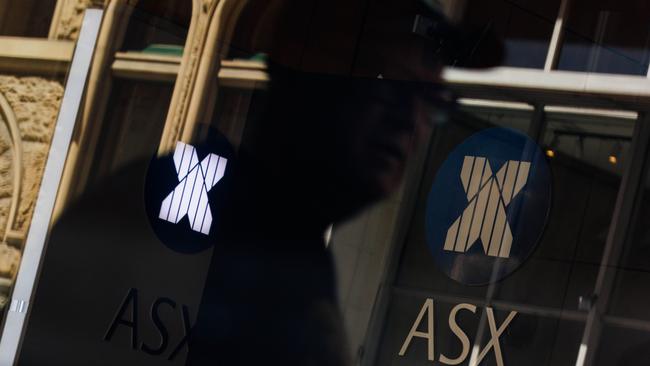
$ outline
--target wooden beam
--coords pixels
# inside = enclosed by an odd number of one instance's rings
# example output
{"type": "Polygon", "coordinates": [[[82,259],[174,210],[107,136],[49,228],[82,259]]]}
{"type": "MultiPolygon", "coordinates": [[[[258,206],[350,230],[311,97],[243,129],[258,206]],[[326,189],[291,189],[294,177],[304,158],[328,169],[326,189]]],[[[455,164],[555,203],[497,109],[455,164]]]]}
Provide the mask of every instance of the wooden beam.
{"type": "MultiPolygon", "coordinates": [[[[483,71],[473,71],[456,68],[449,68],[444,71],[443,78],[458,95],[465,98],[525,103],[542,102],[546,105],[579,107],[614,110],[634,110],[650,108],[650,79],[638,76],[561,71],[547,71],[535,69],[512,68],[504,67],[483,71]]],[[[173,81],[181,58],[175,57],[135,53],[119,54],[113,68],[118,76],[140,79],[173,81]]],[[[249,89],[265,87],[269,80],[264,64],[258,61],[238,60],[223,60],[218,75],[220,86],[249,89]]]]}
{"type": "Polygon", "coordinates": [[[564,31],[564,25],[568,17],[571,0],[562,0],[560,6],[554,27],[545,63],[544,70],[548,72],[556,68],[559,61],[560,50],[562,46],[564,31]]]}
{"type": "Polygon", "coordinates": [[[69,41],[56,41],[44,39],[16,37],[0,37],[0,72],[24,74],[49,75],[53,74],[66,73],[74,50],[75,42],[69,41]]]}
{"type": "Polygon", "coordinates": [[[181,57],[162,55],[147,54],[138,52],[117,52],[115,58],[111,68],[115,77],[129,79],[152,81],[173,82],[176,80],[179,70],[181,61],[181,57]]]}
{"type": "MultiPolygon", "coordinates": [[[[165,55],[157,55],[148,53],[134,52],[117,52],[112,68],[115,77],[130,79],[152,81],[175,82],[179,70],[182,57],[165,55]]],[[[263,88],[268,83],[269,79],[265,66],[262,62],[243,60],[229,60],[222,62],[218,75],[219,82],[221,86],[245,89],[263,88]]]]}
{"type": "Polygon", "coordinates": [[[538,102],[548,105],[568,106],[611,109],[616,110],[637,110],[650,108],[650,80],[642,76],[620,75],[562,71],[547,72],[543,70],[502,67],[486,71],[472,71],[454,68],[446,69],[443,74],[443,78],[457,94],[463,97],[477,99],[489,99],[528,103],[538,102]]]}

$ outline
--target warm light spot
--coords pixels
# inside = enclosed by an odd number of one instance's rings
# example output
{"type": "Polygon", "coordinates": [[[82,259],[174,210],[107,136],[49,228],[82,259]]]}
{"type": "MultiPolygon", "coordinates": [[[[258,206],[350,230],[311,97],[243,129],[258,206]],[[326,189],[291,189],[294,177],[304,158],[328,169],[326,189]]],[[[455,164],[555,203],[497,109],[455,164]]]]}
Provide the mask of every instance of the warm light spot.
{"type": "Polygon", "coordinates": [[[616,156],[612,155],[611,154],[608,158],[609,163],[613,164],[613,165],[617,164],[618,161],[616,156]]]}
{"type": "Polygon", "coordinates": [[[546,151],[546,155],[550,158],[554,158],[555,156],[555,151],[551,149],[547,149],[546,151]]]}

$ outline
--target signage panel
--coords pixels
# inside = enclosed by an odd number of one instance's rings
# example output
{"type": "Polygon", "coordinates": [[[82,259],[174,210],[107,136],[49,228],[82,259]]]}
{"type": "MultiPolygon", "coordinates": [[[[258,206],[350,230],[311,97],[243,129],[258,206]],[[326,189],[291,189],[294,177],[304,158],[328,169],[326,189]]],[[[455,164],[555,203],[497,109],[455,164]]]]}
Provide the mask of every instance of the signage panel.
{"type": "Polygon", "coordinates": [[[472,135],[452,151],[438,171],[428,197],[425,221],[429,248],[439,269],[456,281],[468,285],[480,285],[498,281],[518,269],[534,250],[545,227],[551,201],[551,180],[548,166],[543,154],[535,142],[522,133],[507,128],[491,128],[472,135]]]}
{"type": "Polygon", "coordinates": [[[206,217],[219,215],[219,206],[228,191],[229,173],[233,163],[232,150],[223,138],[212,138],[210,144],[195,146],[179,143],[176,151],[168,156],[134,164],[104,181],[102,185],[70,208],[54,226],[48,244],[18,363],[22,365],[58,364],[63,365],[158,365],[162,364],[184,365],[188,350],[188,340],[195,322],[212,253],[211,247],[218,229],[216,222],[207,223],[206,217]],[[188,152],[189,159],[177,159],[180,150],[188,152]],[[202,225],[197,224],[201,215],[202,225]]]}

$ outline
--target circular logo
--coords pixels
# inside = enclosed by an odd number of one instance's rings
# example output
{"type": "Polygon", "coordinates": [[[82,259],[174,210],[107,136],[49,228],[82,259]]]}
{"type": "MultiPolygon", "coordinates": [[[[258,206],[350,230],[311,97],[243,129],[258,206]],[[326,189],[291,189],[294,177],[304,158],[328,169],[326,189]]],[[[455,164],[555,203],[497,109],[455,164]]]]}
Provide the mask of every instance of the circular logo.
{"type": "Polygon", "coordinates": [[[234,150],[225,137],[211,130],[205,143],[194,145],[178,142],[172,153],[162,157],[154,157],[149,165],[145,186],[145,205],[150,224],[158,238],[169,248],[179,253],[196,253],[211,247],[215,242],[215,234],[218,230],[218,216],[226,194],[229,190],[229,172],[234,168],[234,150]]]}
{"type": "Polygon", "coordinates": [[[480,132],[468,138],[450,154],[437,173],[428,197],[426,215],[427,242],[437,264],[450,278],[467,285],[481,285],[499,281],[517,269],[534,250],[545,228],[551,201],[551,177],[545,157],[536,143],[527,136],[514,130],[503,128],[491,128],[480,132]]]}

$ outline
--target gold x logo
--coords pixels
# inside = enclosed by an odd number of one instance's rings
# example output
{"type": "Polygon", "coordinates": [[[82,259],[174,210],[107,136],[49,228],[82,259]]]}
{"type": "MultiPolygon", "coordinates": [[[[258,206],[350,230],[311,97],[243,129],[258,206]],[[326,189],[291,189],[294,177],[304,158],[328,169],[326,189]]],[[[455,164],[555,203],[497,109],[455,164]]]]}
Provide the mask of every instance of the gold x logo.
{"type": "Polygon", "coordinates": [[[527,183],[531,162],[512,161],[506,162],[495,175],[492,171],[489,161],[483,157],[466,156],[461,171],[461,179],[468,201],[468,205],[448,230],[444,247],[445,251],[467,252],[480,237],[486,255],[496,257],[509,258],[513,237],[511,229],[507,219],[506,209],[515,197],[527,183]]]}

